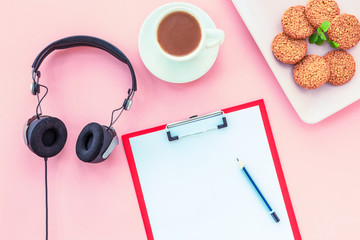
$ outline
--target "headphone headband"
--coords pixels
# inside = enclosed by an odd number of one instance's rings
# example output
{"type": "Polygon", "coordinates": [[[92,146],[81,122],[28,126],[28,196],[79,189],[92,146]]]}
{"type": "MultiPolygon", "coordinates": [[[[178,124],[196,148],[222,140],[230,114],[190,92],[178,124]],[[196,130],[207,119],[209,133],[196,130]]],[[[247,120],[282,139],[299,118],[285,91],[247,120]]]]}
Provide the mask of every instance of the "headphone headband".
{"type": "Polygon", "coordinates": [[[112,55],[123,63],[127,64],[130,70],[132,78],[132,91],[136,91],[137,87],[135,74],[132,66],[129,60],[122,51],[110,43],[102,39],[90,36],[84,36],[78,35],[80,36],[73,36],[64,38],[56,41],[50,44],[40,52],[34,61],[32,65],[33,73],[38,74],[38,70],[41,64],[48,55],[55,50],[65,49],[74,47],[85,46],[101,49],[107,52],[112,55]]]}
{"type": "Polygon", "coordinates": [[[132,88],[128,90],[127,95],[121,107],[114,110],[112,112],[110,125],[108,126],[108,130],[110,130],[111,126],[115,123],[123,111],[124,110],[129,110],[132,104],[132,99],[137,88],[135,73],[133,68],[129,60],[122,51],[110,43],[103,40],[99,38],[88,36],[84,36],[81,35],[77,36],[72,36],[61,39],[54,42],[50,44],[45,48],[41,51],[35,59],[32,65],[32,77],[33,81],[31,85],[31,93],[37,96],[38,103],[36,108],[36,112],[35,116],[39,119],[39,117],[42,113],[41,107],[41,103],[48,91],[47,87],[39,84],[39,79],[41,75],[39,69],[40,65],[49,54],[55,50],[65,49],[74,47],[85,46],[97,48],[105,51],[112,55],[119,60],[124,63],[128,66],[131,74],[132,80],[132,88]],[[43,87],[47,90],[40,100],[39,95],[40,91],[40,87],[43,87]],[[121,111],[115,119],[114,120],[114,115],[116,111],[121,111]]]}

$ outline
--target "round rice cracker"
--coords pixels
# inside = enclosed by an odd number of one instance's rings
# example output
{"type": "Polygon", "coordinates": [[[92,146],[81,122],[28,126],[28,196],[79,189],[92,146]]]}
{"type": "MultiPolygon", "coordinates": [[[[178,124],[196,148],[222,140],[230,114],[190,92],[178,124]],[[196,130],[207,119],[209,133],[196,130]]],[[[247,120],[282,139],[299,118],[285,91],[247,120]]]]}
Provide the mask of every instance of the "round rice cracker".
{"type": "Polygon", "coordinates": [[[353,47],[359,42],[360,38],[360,24],[358,19],[353,15],[348,14],[344,13],[346,14],[341,14],[337,16],[331,21],[328,33],[329,38],[339,44],[339,49],[343,49],[345,50],[353,47]]]}
{"type": "Polygon", "coordinates": [[[298,63],[294,66],[293,70],[293,74],[295,82],[302,87],[306,89],[313,89],[317,88],[321,86],[326,82],[327,82],[330,76],[330,69],[329,65],[326,60],[322,57],[317,55],[307,55],[298,63]]]}
{"type": "Polygon", "coordinates": [[[307,19],[306,15],[305,14],[305,8],[304,6],[296,5],[298,6],[293,6],[287,9],[282,16],[281,23],[282,26],[285,34],[289,36],[294,39],[305,39],[311,35],[314,31],[314,28],[307,19]]]}
{"type": "Polygon", "coordinates": [[[313,26],[317,28],[325,21],[330,21],[336,16],[340,14],[340,10],[337,4],[334,0],[309,0],[305,8],[305,13],[308,20],[313,26]]]}
{"type": "Polygon", "coordinates": [[[288,36],[283,32],[277,34],[274,39],[272,43],[272,50],[275,57],[281,62],[288,64],[294,64],[298,62],[306,55],[307,51],[307,44],[306,40],[302,40],[293,39],[288,36]]]}
{"type": "Polygon", "coordinates": [[[325,59],[328,63],[330,67],[330,77],[328,81],[328,83],[332,84],[333,85],[341,85],[351,80],[353,77],[355,73],[356,68],[356,64],[354,59],[351,54],[345,51],[341,50],[335,50],[327,53],[324,57],[325,59]]]}

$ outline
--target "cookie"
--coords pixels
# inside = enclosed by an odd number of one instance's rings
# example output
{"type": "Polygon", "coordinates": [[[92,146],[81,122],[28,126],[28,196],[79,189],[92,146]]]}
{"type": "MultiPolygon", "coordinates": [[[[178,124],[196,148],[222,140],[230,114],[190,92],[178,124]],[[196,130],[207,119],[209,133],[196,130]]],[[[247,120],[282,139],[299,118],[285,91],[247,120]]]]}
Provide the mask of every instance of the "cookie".
{"type": "Polygon", "coordinates": [[[330,21],[336,16],[340,14],[340,10],[337,4],[334,0],[309,0],[305,8],[305,13],[308,20],[313,26],[317,28],[325,21],[330,21]]]}
{"type": "Polygon", "coordinates": [[[356,67],[355,61],[351,54],[347,53],[346,51],[340,50],[333,50],[335,51],[328,52],[324,57],[325,59],[328,63],[330,67],[330,77],[328,81],[328,83],[335,85],[341,85],[351,80],[355,73],[356,67]]]}
{"type": "Polygon", "coordinates": [[[317,55],[307,55],[298,63],[294,66],[293,70],[293,74],[295,82],[302,87],[306,89],[313,89],[317,88],[321,86],[326,82],[327,82],[330,76],[330,69],[329,65],[326,60],[322,57],[317,55]]]}
{"type": "Polygon", "coordinates": [[[307,44],[306,40],[299,40],[293,39],[286,35],[286,34],[282,32],[275,36],[275,37],[272,43],[272,50],[275,57],[280,61],[287,64],[294,64],[298,62],[306,55],[307,49],[307,44]]]}
{"type": "Polygon", "coordinates": [[[328,33],[329,38],[339,44],[340,44],[338,48],[340,49],[344,49],[345,50],[353,47],[359,42],[360,38],[360,24],[358,19],[353,15],[347,14],[346,13],[337,16],[331,21],[328,33]]]}
{"type": "Polygon", "coordinates": [[[305,7],[303,6],[297,5],[299,6],[293,6],[287,9],[282,16],[281,22],[282,28],[283,26],[284,33],[294,39],[305,39],[311,35],[314,31],[314,28],[307,19],[306,15],[305,14],[305,7]]]}

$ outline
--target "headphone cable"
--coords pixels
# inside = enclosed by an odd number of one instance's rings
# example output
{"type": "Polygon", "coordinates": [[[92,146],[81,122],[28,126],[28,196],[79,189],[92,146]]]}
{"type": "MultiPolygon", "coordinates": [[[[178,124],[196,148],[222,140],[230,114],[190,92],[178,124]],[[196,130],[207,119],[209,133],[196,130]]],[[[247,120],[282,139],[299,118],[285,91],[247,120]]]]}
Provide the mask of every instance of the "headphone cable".
{"type": "Polygon", "coordinates": [[[48,158],[46,157],[44,158],[45,166],[45,194],[46,210],[46,240],[48,240],[48,195],[47,178],[47,162],[48,158]]]}
{"type": "Polygon", "coordinates": [[[39,84],[39,88],[42,87],[44,87],[46,90],[45,94],[41,97],[41,98],[40,100],[39,93],[41,92],[39,92],[36,94],[38,103],[36,109],[36,116],[38,119],[40,115],[42,115],[41,103],[45,97],[48,93],[48,88],[44,85],[39,84]],[[39,115],[39,111],[40,109],[40,113],[39,115]]]}

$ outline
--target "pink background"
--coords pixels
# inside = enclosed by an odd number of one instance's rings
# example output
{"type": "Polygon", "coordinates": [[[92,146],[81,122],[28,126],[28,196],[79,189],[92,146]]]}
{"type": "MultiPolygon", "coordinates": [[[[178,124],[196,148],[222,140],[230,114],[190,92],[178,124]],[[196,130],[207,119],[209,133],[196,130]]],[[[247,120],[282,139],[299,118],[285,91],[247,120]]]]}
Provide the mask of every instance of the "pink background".
{"type": "MultiPolygon", "coordinates": [[[[82,34],[97,36],[111,42],[125,52],[133,64],[137,76],[139,89],[135,96],[133,108],[122,116],[115,126],[119,135],[142,129],[180,120],[195,114],[201,114],[263,98],[267,109],[275,140],[300,230],[303,239],[359,239],[360,211],[360,161],[359,139],[360,127],[359,101],[317,124],[309,125],[302,122],[290,104],[230,0],[222,1],[188,0],[207,12],[219,28],[225,30],[225,42],[220,48],[219,56],[211,70],[199,80],[181,85],[164,82],[153,76],[145,67],[140,58],[137,44],[139,31],[143,21],[150,12],[169,1],[94,1],[44,1],[38,1],[8,1],[1,4],[0,25],[2,30],[0,63],[2,76],[0,143],[0,239],[43,239],[45,234],[44,171],[44,161],[31,153],[23,143],[22,132],[24,122],[35,113],[36,99],[28,92],[31,81],[31,65],[35,57],[47,44],[66,36],[82,34]]],[[[130,76],[127,67],[105,52],[89,48],[78,48],[59,52],[49,56],[42,65],[42,83],[49,87],[49,94],[43,105],[44,113],[58,117],[64,121],[68,130],[67,144],[60,154],[48,161],[49,204],[49,239],[127,239],[142,240],[146,237],[129,170],[122,145],[116,148],[109,159],[101,164],[86,164],[78,160],[75,151],[76,139],[82,128],[91,121],[108,124],[111,111],[122,103],[127,89],[130,85],[130,76]]]]}

